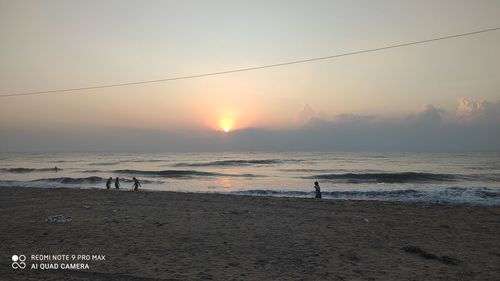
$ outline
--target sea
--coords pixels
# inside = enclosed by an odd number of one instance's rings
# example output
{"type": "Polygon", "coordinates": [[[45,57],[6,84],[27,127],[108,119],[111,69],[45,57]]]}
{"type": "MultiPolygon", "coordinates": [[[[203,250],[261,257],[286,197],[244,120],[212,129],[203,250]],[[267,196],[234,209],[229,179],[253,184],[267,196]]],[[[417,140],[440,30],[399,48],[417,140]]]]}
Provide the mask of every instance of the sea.
{"type": "Polygon", "coordinates": [[[203,153],[0,153],[0,188],[8,186],[53,188],[94,188],[105,189],[106,179],[113,178],[112,190],[114,187],[114,178],[119,177],[121,191],[131,191],[133,183],[132,176],[140,181],[142,190],[232,194],[240,195],[314,198],[314,181],[319,182],[324,199],[376,200],[449,204],[500,205],[500,153],[420,153],[332,152],[209,152],[203,153]]]}

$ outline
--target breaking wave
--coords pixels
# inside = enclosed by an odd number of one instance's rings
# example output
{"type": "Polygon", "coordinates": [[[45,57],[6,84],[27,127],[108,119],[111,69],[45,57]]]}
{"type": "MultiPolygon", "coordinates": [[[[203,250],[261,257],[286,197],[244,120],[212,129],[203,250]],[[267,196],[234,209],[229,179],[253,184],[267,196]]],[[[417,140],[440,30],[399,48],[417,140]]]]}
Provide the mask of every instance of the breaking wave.
{"type": "Polygon", "coordinates": [[[319,179],[339,181],[350,183],[364,183],[368,182],[381,183],[406,183],[429,182],[436,182],[453,181],[461,179],[459,176],[448,174],[439,174],[415,172],[402,172],[400,173],[355,173],[333,174],[324,174],[307,177],[304,178],[311,179],[319,179]]]}
{"type": "MultiPolygon", "coordinates": [[[[338,191],[322,192],[323,198],[336,199],[378,200],[410,201],[417,202],[456,204],[473,203],[491,205],[496,205],[500,204],[500,191],[487,188],[486,187],[472,188],[451,187],[443,190],[424,190],[420,191],[412,189],[396,190],[378,190],[364,191],[360,190],[346,191],[338,191]]],[[[312,191],[278,190],[247,190],[232,192],[232,194],[242,195],[265,196],[290,197],[300,197],[313,198],[315,193],[312,191]]]]}
{"type": "MultiPolygon", "coordinates": [[[[370,191],[342,191],[322,192],[322,196],[329,198],[385,198],[406,196],[420,197],[424,195],[420,192],[412,189],[406,189],[408,190],[370,191]]],[[[281,190],[247,190],[241,191],[234,192],[235,194],[246,195],[274,196],[281,196],[304,197],[311,197],[315,195],[314,191],[306,192],[308,191],[281,190]]]]}
{"type": "Polygon", "coordinates": [[[48,178],[32,180],[31,182],[51,182],[65,184],[93,184],[102,183],[106,181],[106,179],[100,177],[94,176],[90,176],[92,177],[76,178],[66,177],[48,178]]]}
{"type": "Polygon", "coordinates": [[[121,161],[116,161],[114,162],[97,162],[87,164],[90,166],[106,166],[117,165],[121,163],[121,161]]]}
{"type": "MultiPolygon", "coordinates": [[[[33,180],[30,182],[46,182],[50,183],[69,184],[101,184],[106,182],[108,178],[105,178],[96,176],[92,176],[90,177],[76,178],[68,177],[46,178],[33,180]]],[[[124,182],[129,183],[133,182],[133,180],[124,178],[119,178],[120,182],[124,182]]],[[[144,180],[139,180],[143,183],[154,183],[154,181],[144,180]]]]}
{"type": "Polygon", "coordinates": [[[286,162],[297,162],[302,160],[289,160],[269,159],[264,159],[260,160],[221,160],[208,162],[192,163],[177,163],[172,166],[179,167],[194,167],[215,166],[240,166],[263,165],[269,165],[278,164],[286,162]]]}
{"type": "Polygon", "coordinates": [[[80,172],[85,173],[100,173],[105,172],[107,171],[99,170],[85,170],[80,172]]]}
{"type": "MultiPolygon", "coordinates": [[[[21,167],[17,168],[4,168],[0,169],[0,171],[4,172],[13,173],[22,173],[41,172],[53,172],[56,170],[53,168],[26,168],[21,167]]],[[[58,172],[59,171],[64,169],[58,168],[58,172]]]]}
{"type": "Polygon", "coordinates": [[[167,162],[167,160],[159,159],[142,159],[144,160],[138,159],[131,159],[133,160],[124,161],[120,161],[124,163],[130,162],[139,163],[145,162],[143,163],[148,163],[163,162],[167,162]]]}
{"type": "Polygon", "coordinates": [[[193,170],[162,170],[158,171],[146,170],[136,170],[127,169],[123,170],[116,170],[113,172],[121,174],[139,175],[150,176],[155,176],[167,178],[180,178],[203,177],[215,177],[219,176],[234,177],[262,177],[257,175],[251,174],[226,174],[220,173],[199,171],[193,170]]]}

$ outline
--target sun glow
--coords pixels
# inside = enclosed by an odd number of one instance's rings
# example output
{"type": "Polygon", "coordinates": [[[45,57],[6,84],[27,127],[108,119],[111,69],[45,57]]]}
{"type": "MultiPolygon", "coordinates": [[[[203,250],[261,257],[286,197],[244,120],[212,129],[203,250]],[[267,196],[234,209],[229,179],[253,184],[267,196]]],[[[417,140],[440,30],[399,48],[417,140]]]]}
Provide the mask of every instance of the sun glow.
{"type": "Polygon", "coordinates": [[[223,131],[227,133],[228,132],[232,129],[234,125],[234,121],[230,119],[223,119],[219,120],[219,126],[223,131]]]}

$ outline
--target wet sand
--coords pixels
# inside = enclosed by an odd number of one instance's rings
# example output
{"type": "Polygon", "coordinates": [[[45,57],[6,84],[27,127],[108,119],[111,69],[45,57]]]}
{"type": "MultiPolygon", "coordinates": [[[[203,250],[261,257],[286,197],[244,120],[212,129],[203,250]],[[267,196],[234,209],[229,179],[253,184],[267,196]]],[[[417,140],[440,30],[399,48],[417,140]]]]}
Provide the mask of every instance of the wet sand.
{"type": "Polygon", "coordinates": [[[1,188],[0,193],[1,253],[0,280],[500,280],[500,207],[472,206],[456,206],[370,201],[321,200],[298,198],[278,198],[226,195],[164,192],[25,188],[1,188]],[[30,265],[43,262],[29,260],[34,254],[105,255],[105,261],[87,261],[89,269],[74,270],[30,269],[30,265]],[[11,269],[13,254],[27,256],[27,269],[11,269]],[[52,215],[71,217],[72,221],[63,223],[50,223],[45,220],[52,215]]]}

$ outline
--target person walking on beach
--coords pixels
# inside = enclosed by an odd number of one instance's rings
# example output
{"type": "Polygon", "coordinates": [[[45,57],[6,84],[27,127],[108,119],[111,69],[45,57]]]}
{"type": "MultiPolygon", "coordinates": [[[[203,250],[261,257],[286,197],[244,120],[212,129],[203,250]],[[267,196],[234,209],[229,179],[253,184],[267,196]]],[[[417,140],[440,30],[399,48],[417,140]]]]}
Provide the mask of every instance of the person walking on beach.
{"type": "Polygon", "coordinates": [[[133,190],[138,190],[138,187],[141,187],[141,185],[139,181],[134,177],[133,178],[134,183],[133,186],[133,190]]]}
{"type": "Polygon", "coordinates": [[[112,177],[111,177],[107,180],[106,184],[106,188],[109,189],[110,189],[112,181],[112,177]]]}
{"type": "Polygon", "coordinates": [[[117,176],[115,179],[115,188],[118,189],[120,188],[119,178],[117,176]]]}
{"type": "Polygon", "coordinates": [[[318,181],[316,181],[314,182],[315,194],[316,192],[315,198],[321,199],[322,197],[321,191],[318,181]]]}
{"type": "Polygon", "coordinates": [[[58,172],[59,168],[56,166],[55,165],[54,169],[56,173],[58,172]]]}

